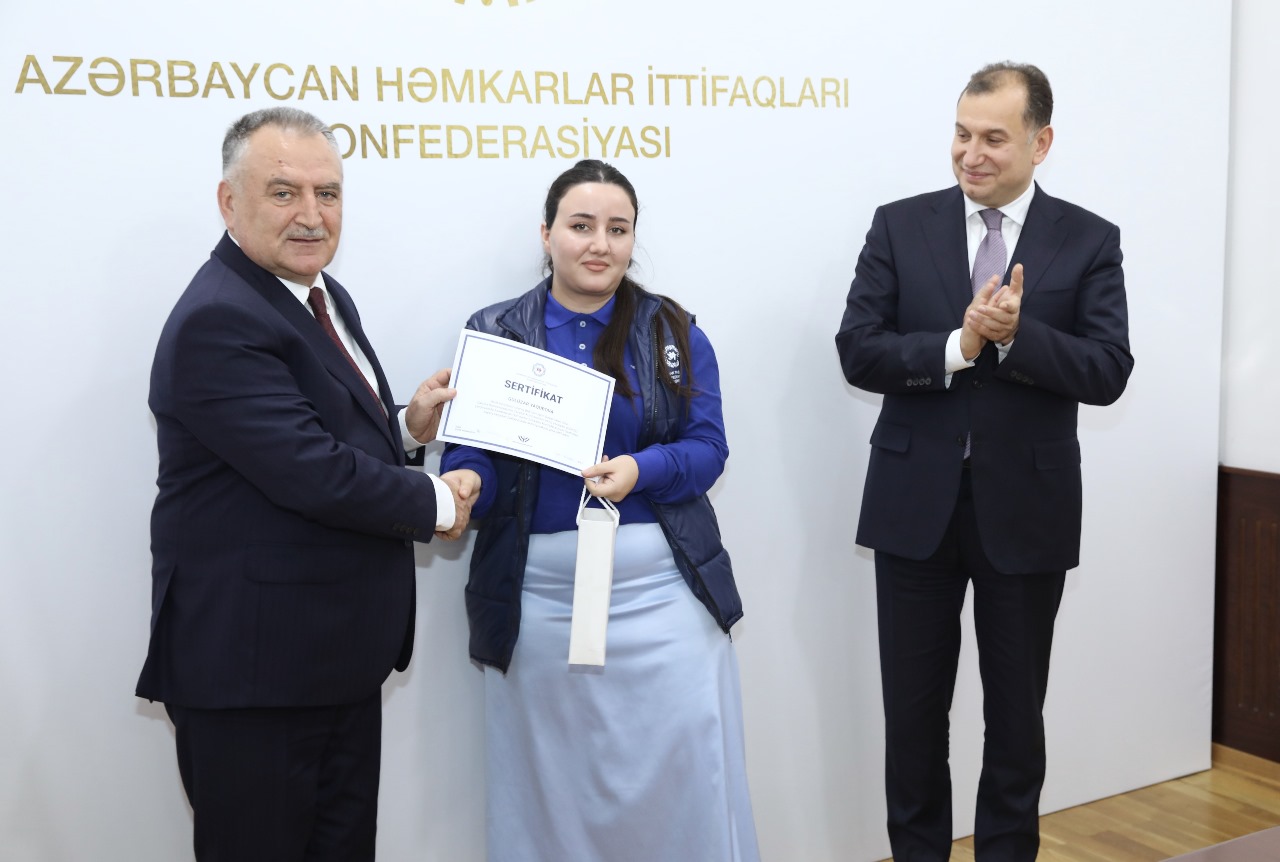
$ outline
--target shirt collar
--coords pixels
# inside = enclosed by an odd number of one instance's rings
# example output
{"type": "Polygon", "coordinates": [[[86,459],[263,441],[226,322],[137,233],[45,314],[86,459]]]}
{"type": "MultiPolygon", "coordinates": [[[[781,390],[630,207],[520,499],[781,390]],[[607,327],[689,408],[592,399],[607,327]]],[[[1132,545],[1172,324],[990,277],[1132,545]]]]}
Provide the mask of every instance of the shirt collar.
{"type": "MultiPolygon", "coordinates": [[[[279,281],[292,292],[297,299],[304,304],[309,304],[309,298],[311,287],[301,285],[283,278],[276,276],[279,281]]],[[[318,273],[312,286],[320,288],[324,294],[327,307],[332,307],[332,302],[323,279],[322,275],[318,273]]]]}
{"type": "MultiPolygon", "coordinates": [[[[301,285],[276,276],[279,281],[302,303],[308,305],[310,287],[301,285]]],[[[317,273],[312,286],[320,287],[325,294],[326,306],[330,304],[328,293],[321,273],[317,273]]],[[[227,231],[227,235],[233,243],[240,247],[239,241],[227,231]]]]}
{"type": "Polygon", "coordinates": [[[548,292],[544,318],[546,327],[550,329],[566,324],[582,316],[590,318],[602,326],[607,326],[611,318],[616,297],[612,297],[599,309],[594,312],[587,313],[571,311],[561,304],[548,292]]]}
{"type": "MultiPolygon", "coordinates": [[[[1006,205],[998,208],[1004,215],[1020,226],[1025,224],[1026,216],[1036,189],[1034,180],[1018,198],[1006,205]]],[[[966,196],[964,196],[966,220],[981,211],[989,207],[975,202],[966,196]]]]}

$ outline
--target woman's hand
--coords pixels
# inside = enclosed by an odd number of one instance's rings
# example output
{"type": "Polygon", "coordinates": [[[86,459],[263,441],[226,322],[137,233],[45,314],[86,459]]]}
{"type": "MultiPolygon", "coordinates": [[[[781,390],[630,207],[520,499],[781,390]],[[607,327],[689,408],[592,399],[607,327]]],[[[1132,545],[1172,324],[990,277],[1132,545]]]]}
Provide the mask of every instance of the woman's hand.
{"type": "Polygon", "coordinates": [[[612,459],[605,456],[601,462],[586,469],[582,474],[587,480],[586,485],[587,490],[592,496],[605,498],[616,503],[621,502],[631,491],[638,480],[638,464],[629,454],[612,459]]]}
{"type": "Polygon", "coordinates": [[[460,469],[441,474],[439,478],[448,486],[453,495],[455,507],[455,523],[449,531],[436,531],[435,535],[441,539],[454,540],[459,538],[469,522],[471,509],[479,497],[482,479],[478,473],[470,469],[460,469]]]}

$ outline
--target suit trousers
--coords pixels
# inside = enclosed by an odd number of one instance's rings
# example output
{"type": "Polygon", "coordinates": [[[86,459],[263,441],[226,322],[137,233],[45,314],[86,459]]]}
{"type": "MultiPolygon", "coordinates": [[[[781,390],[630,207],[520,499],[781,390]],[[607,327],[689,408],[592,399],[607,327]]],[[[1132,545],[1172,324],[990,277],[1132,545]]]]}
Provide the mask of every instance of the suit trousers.
{"type": "Polygon", "coordinates": [[[179,768],[184,788],[193,810],[195,858],[200,862],[367,862],[374,859],[381,742],[381,692],[356,703],[337,706],[290,708],[200,709],[166,705],[175,727],[179,768]]]}
{"type": "Polygon", "coordinates": [[[969,581],[974,584],[973,612],[984,698],[985,739],[974,830],[976,859],[983,862],[1031,862],[1039,848],[1038,809],[1046,762],[1042,710],[1046,694],[1053,629],[1064,587],[1065,572],[1004,574],[995,570],[983,550],[980,533],[1016,529],[1016,512],[1006,522],[979,526],[974,511],[969,470],[966,466],[956,507],[939,549],[926,560],[911,560],[881,552],[875,554],[880,657],[886,729],[886,787],[889,835],[895,862],[948,862],[953,835],[949,745],[949,717],[961,643],[961,613],[969,581]]]}

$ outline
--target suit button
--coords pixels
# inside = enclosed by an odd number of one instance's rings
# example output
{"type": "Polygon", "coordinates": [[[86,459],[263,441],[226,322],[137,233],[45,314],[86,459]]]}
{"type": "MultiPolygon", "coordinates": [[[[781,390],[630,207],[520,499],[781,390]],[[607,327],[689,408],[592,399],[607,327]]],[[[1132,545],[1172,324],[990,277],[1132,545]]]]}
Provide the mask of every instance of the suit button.
{"type": "Polygon", "coordinates": [[[979,379],[975,379],[972,384],[973,388],[979,389],[983,388],[983,381],[979,379]]]}
{"type": "Polygon", "coordinates": [[[926,377],[924,380],[924,384],[927,385],[931,385],[932,381],[932,377],[926,377]]]}
{"type": "Polygon", "coordinates": [[[965,446],[966,439],[965,435],[962,434],[957,436],[956,443],[961,447],[965,446]]]}

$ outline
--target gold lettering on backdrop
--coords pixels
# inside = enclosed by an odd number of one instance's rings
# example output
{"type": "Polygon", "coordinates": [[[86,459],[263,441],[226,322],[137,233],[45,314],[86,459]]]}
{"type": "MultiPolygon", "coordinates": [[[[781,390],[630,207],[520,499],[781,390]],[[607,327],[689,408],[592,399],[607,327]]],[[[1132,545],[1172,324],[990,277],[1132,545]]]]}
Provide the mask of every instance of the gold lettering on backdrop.
{"type": "Polygon", "coordinates": [[[848,78],[804,77],[800,83],[797,96],[791,98],[788,93],[797,94],[794,82],[789,88],[785,76],[758,76],[754,78],[708,73],[704,66],[699,74],[657,72],[649,65],[646,84],[649,105],[667,107],[717,107],[810,108],[820,109],[849,107],[848,78]]]}
{"type": "MultiPolygon", "coordinates": [[[[372,146],[374,154],[384,159],[387,157],[387,151],[386,126],[382,126],[379,131],[379,136],[375,138],[372,130],[367,126],[361,126],[361,154],[362,158],[368,158],[368,147],[372,146]]],[[[335,134],[341,128],[350,133],[350,128],[345,126],[331,126],[335,134]]],[[[354,142],[352,148],[343,154],[344,159],[348,157],[354,152],[354,142]]]]}
{"type": "MultiPolygon", "coordinates": [[[[398,123],[334,124],[345,158],[389,160],[414,159],[487,159],[672,158],[672,133],[670,125],[631,125],[609,115],[615,107],[728,110],[756,109],[841,110],[850,108],[849,78],[836,77],[729,74],[703,66],[697,71],[666,71],[648,65],[642,90],[629,72],[410,66],[374,66],[372,100],[449,109],[456,105],[539,108],[545,113],[567,108],[601,111],[608,119],[526,125],[508,122],[459,123],[444,115],[432,124],[411,116],[398,123]]],[[[117,97],[127,92],[134,97],[304,101],[308,100],[360,102],[360,67],[308,64],[299,68],[283,62],[241,64],[234,61],[96,57],[27,54],[16,72],[15,94],[117,97]]]]}
{"type": "Polygon", "coordinates": [[[418,67],[409,72],[409,82],[406,86],[403,70],[396,67],[390,77],[380,65],[376,70],[377,90],[377,102],[386,101],[391,98],[399,102],[404,102],[406,89],[410,98],[417,102],[429,102],[435,99],[437,92],[437,83],[435,73],[429,69],[418,67]],[[387,90],[393,90],[393,97],[388,97],[387,90]]]}
{"type": "Polygon", "coordinates": [[[636,104],[633,76],[627,73],[589,73],[583,78],[566,71],[535,70],[439,69],[419,67],[406,71],[402,68],[385,68],[380,66],[375,69],[377,101],[403,101],[407,98],[424,103],[437,101],[456,104],[583,105],[632,106],[636,104]]]}
{"type": "Polygon", "coordinates": [[[349,82],[343,74],[341,69],[336,66],[330,66],[331,84],[331,91],[335,100],[338,98],[338,87],[340,83],[351,101],[358,101],[358,71],[356,67],[351,67],[349,82]]]}
{"type": "Polygon", "coordinates": [[[100,57],[94,60],[90,65],[89,83],[96,93],[105,96],[114,96],[122,92],[126,79],[124,68],[115,59],[100,57]],[[114,88],[105,88],[99,85],[113,79],[115,83],[114,88]],[[105,66],[109,66],[113,71],[109,73],[96,71],[105,66]]]}
{"type": "Polygon", "coordinates": [[[321,81],[317,70],[313,65],[309,65],[305,71],[302,84],[299,93],[299,100],[305,99],[307,93],[318,93],[322,100],[328,100],[328,96],[321,81]]]}
{"type": "Polygon", "coordinates": [[[556,159],[600,158],[616,159],[625,157],[647,159],[670,158],[672,154],[670,126],[597,126],[584,117],[582,125],[564,125],[554,128],[548,126],[432,124],[352,125],[337,122],[331,125],[339,144],[340,155],[344,158],[395,160],[410,158],[427,159],[531,159],[541,157],[556,159]]]}
{"type": "Polygon", "coordinates": [[[558,95],[556,91],[556,77],[554,73],[544,72],[535,72],[536,100],[539,105],[543,103],[543,93],[546,92],[549,99],[558,104],[558,95]]]}
{"type": "Polygon", "coordinates": [[[85,95],[86,91],[81,88],[71,88],[66,85],[82,62],[82,58],[78,57],[60,56],[56,56],[53,58],[55,62],[65,62],[71,64],[66,72],[54,88],[54,93],[60,95],[85,95]]]}
{"type": "Polygon", "coordinates": [[[205,84],[201,97],[207,99],[211,91],[215,89],[222,90],[228,99],[235,97],[224,71],[219,63],[213,63],[206,78],[205,84]]]}
{"type": "Polygon", "coordinates": [[[35,55],[26,55],[14,93],[20,94],[24,92],[25,87],[29,84],[38,84],[46,95],[51,95],[51,90],[35,55]]]}
{"type": "Polygon", "coordinates": [[[96,57],[86,65],[84,57],[53,55],[43,67],[36,55],[26,55],[18,75],[14,93],[21,94],[30,87],[37,87],[47,95],[87,95],[85,84],[97,95],[109,97],[120,95],[128,82],[132,96],[154,95],[159,98],[250,98],[264,95],[278,100],[295,99],[302,100],[311,94],[325,100],[359,100],[359,71],[357,67],[328,66],[326,82],[324,68],[308,64],[300,78],[289,65],[281,63],[270,64],[261,78],[256,78],[261,63],[253,63],[246,72],[237,62],[212,61],[206,69],[190,60],[135,58],[124,61],[105,56],[96,57]],[[227,65],[232,70],[238,88],[227,73],[227,65]],[[56,84],[49,84],[59,74],[56,84]]]}
{"type": "Polygon", "coordinates": [[[452,95],[452,101],[470,103],[475,101],[473,74],[471,70],[465,70],[461,79],[455,81],[452,72],[448,69],[443,69],[441,77],[444,101],[449,102],[452,95]]]}
{"type": "MultiPolygon", "coordinates": [[[[262,64],[255,62],[246,71],[235,62],[211,61],[205,69],[189,60],[136,58],[123,61],[100,56],[89,62],[86,76],[84,57],[54,55],[44,67],[36,55],[26,55],[17,77],[15,93],[37,88],[47,95],[87,95],[85,83],[100,96],[120,95],[126,77],[132,94],[174,98],[269,98],[279,101],[308,99],[359,101],[359,68],[308,64],[300,73],[284,62],[269,63],[259,77],[262,64]],[[225,68],[229,65],[239,86],[235,87],[225,68]],[[56,84],[49,83],[59,73],[56,84]]],[[[376,66],[374,70],[376,101],[464,104],[633,107],[638,103],[634,75],[618,71],[578,73],[568,71],[376,66]]],[[[657,107],[848,109],[850,103],[848,78],[808,76],[789,82],[785,76],[710,74],[705,66],[698,72],[662,72],[649,65],[646,77],[646,105],[657,107]]]]}
{"type": "Polygon", "coordinates": [[[514,74],[508,97],[509,101],[521,100],[526,104],[530,104],[531,98],[526,80],[524,75],[518,71],[514,74]]]}
{"type": "Polygon", "coordinates": [[[169,60],[167,64],[170,97],[188,98],[198,95],[199,87],[195,79],[196,69],[195,65],[187,61],[179,61],[169,60]],[[187,85],[180,92],[179,84],[187,85]]]}
{"type": "Polygon", "coordinates": [[[296,89],[291,84],[282,92],[277,92],[273,86],[274,74],[280,70],[284,70],[286,81],[293,76],[293,70],[288,66],[281,63],[276,63],[267,67],[264,72],[263,81],[267,94],[271,97],[278,100],[286,100],[292,97],[296,89]]]}
{"type": "Polygon", "coordinates": [[[250,83],[260,67],[260,63],[254,63],[250,69],[247,75],[243,73],[237,64],[233,62],[231,65],[233,70],[244,86],[244,98],[248,99],[250,96],[250,83]]]}
{"type": "Polygon", "coordinates": [[[160,80],[161,69],[159,64],[152,60],[130,59],[130,76],[132,84],[132,96],[140,96],[140,84],[149,82],[154,84],[156,97],[161,97],[163,92],[160,80]],[[152,74],[146,75],[141,71],[144,67],[149,68],[152,74]]]}

